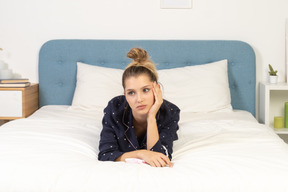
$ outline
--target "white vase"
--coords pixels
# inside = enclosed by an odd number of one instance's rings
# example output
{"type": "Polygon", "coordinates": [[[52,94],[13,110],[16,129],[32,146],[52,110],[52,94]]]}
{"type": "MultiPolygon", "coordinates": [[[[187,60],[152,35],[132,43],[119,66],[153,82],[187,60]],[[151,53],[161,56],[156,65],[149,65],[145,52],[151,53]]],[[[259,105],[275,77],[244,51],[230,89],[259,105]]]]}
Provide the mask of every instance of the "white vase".
{"type": "Polygon", "coordinates": [[[269,82],[272,84],[276,84],[278,81],[278,76],[269,76],[269,82]]]}

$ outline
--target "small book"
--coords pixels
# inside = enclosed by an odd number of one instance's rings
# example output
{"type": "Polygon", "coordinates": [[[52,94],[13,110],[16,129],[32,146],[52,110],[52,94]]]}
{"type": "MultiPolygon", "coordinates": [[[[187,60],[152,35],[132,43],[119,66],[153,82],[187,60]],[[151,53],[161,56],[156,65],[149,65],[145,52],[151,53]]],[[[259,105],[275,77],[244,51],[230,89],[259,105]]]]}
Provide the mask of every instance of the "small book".
{"type": "Polygon", "coordinates": [[[26,79],[0,79],[0,83],[2,84],[3,83],[28,83],[29,81],[29,79],[24,78],[26,79]]]}
{"type": "Polygon", "coordinates": [[[31,83],[29,82],[25,83],[0,83],[0,88],[7,87],[5,88],[13,87],[13,88],[17,87],[21,88],[22,87],[27,87],[31,85],[31,83]]]}

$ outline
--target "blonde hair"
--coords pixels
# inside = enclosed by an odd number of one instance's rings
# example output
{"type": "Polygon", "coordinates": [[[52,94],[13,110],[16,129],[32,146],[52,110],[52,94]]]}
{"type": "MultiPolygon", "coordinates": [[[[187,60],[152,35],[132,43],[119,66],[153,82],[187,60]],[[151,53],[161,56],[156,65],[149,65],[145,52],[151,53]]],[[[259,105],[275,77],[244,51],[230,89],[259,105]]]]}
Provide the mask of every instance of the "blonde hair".
{"type": "Polygon", "coordinates": [[[125,90],[125,81],[128,77],[135,76],[137,77],[138,76],[142,74],[144,74],[148,75],[151,81],[155,81],[158,82],[158,74],[155,65],[149,58],[149,56],[146,50],[139,48],[133,48],[127,53],[127,57],[132,59],[135,61],[133,61],[128,65],[123,73],[122,78],[122,85],[125,90]]]}

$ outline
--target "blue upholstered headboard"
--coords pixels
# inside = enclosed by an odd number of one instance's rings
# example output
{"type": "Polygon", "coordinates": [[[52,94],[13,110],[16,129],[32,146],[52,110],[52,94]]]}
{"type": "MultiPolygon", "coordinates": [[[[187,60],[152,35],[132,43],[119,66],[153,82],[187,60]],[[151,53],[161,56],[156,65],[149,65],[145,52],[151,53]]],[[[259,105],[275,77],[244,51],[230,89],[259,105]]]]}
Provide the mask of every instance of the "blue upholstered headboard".
{"type": "Polygon", "coordinates": [[[127,52],[134,47],[140,47],[146,49],[154,62],[157,63],[157,69],[163,69],[208,63],[224,59],[228,59],[228,69],[232,103],[233,108],[249,111],[255,116],[255,89],[256,81],[255,54],[253,50],[247,43],[240,41],[202,40],[52,40],[45,43],[41,48],[39,56],[39,92],[40,106],[49,105],[71,105],[76,83],[76,62],[80,61],[86,63],[109,67],[124,69],[131,60],[126,57],[127,52]]]}

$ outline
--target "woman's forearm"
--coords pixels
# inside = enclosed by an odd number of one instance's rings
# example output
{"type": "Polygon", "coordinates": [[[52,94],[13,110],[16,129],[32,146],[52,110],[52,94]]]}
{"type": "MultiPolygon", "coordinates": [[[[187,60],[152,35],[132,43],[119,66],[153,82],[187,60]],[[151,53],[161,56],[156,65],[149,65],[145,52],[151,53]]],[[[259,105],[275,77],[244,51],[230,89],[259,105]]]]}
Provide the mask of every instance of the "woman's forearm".
{"type": "Polygon", "coordinates": [[[136,151],[127,152],[123,154],[117,158],[116,159],[115,161],[125,161],[126,158],[140,158],[140,155],[139,154],[141,150],[134,150],[136,151]]]}
{"type": "Polygon", "coordinates": [[[147,150],[151,150],[151,149],[156,143],[159,139],[159,135],[158,130],[156,119],[155,117],[152,117],[147,119],[147,150]]]}

